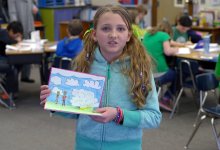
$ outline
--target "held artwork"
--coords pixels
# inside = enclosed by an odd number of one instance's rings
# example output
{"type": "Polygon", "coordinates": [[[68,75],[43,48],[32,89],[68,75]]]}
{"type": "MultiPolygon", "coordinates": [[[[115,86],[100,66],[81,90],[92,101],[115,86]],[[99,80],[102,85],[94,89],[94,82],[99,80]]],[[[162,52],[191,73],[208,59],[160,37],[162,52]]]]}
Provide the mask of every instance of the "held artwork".
{"type": "Polygon", "coordinates": [[[83,73],[76,72],[74,71],[55,68],[52,68],[51,71],[49,82],[49,88],[51,91],[51,93],[47,99],[45,106],[45,109],[56,111],[72,113],[80,114],[93,115],[102,115],[94,112],[94,109],[98,108],[100,106],[101,100],[102,95],[105,82],[105,77],[83,73]]]}

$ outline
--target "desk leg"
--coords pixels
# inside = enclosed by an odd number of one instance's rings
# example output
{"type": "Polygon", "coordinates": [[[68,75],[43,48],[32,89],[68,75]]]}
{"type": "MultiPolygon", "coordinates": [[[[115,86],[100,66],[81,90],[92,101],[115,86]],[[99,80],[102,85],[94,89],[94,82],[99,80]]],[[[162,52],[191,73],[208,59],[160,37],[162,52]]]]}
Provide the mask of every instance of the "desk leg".
{"type": "Polygon", "coordinates": [[[54,53],[46,53],[43,57],[42,63],[41,67],[42,65],[41,71],[41,75],[42,79],[41,77],[42,81],[41,79],[41,84],[48,84],[48,81],[50,73],[50,68],[49,63],[50,63],[49,59],[52,55],[54,53]]]}

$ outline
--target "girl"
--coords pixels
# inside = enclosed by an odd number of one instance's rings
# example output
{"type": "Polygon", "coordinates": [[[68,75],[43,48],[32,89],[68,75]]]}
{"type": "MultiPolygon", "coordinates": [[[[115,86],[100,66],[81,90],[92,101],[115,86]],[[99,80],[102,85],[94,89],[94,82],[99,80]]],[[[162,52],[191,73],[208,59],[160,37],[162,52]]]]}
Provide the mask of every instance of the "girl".
{"type": "MultiPolygon", "coordinates": [[[[128,13],[124,8],[117,6],[109,6],[109,5],[98,9],[94,17],[94,29],[85,35],[84,44],[84,49],[77,57],[74,61],[75,68],[76,71],[105,76],[107,80],[102,99],[102,106],[95,111],[102,114],[102,116],[92,116],[68,114],[62,113],[62,115],[74,118],[77,118],[76,137],[75,149],[78,150],[116,150],[120,149],[133,150],[141,150],[142,138],[142,128],[156,128],[159,126],[161,119],[161,113],[159,110],[157,95],[153,78],[151,72],[151,59],[146,53],[138,38],[132,34],[131,21],[128,13]]],[[[42,104],[44,104],[50,92],[47,85],[43,85],[41,88],[40,99],[42,104]]]]}
{"type": "Polygon", "coordinates": [[[154,59],[156,64],[156,68],[155,72],[164,73],[158,80],[158,84],[162,85],[167,83],[170,82],[172,83],[169,89],[170,92],[166,92],[163,98],[160,102],[160,107],[161,107],[169,111],[172,111],[172,103],[171,98],[173,97],[171,96],[175,94],[175,89],[176,73],[174,69],[173,68],[169,68],[166,59],[167,56],[171,56],[178,52],[178,48],[174,48],[170,46],[170,42],[172,34],[172,28],[168,21],[164,20],[156,27],[152,29],[144,36],[143,43],[148,52],[153,58],[154,59]]]}

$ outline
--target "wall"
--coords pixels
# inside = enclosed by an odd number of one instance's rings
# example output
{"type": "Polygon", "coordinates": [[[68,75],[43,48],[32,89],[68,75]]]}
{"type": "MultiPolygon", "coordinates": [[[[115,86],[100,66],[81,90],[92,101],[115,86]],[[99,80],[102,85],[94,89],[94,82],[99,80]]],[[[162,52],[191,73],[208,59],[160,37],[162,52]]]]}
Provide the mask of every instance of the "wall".
{"type": "Polygon", "coordinates": [[[168,19],[171,24],[174,24],[176,16],[180,14],[182,12],[183,8],[180,8],[174,7],[174,0],[158,0],[159,4],[157,11],[158,15],[157,16],[157,23],[159,23],[165,16],[168,19]]]}

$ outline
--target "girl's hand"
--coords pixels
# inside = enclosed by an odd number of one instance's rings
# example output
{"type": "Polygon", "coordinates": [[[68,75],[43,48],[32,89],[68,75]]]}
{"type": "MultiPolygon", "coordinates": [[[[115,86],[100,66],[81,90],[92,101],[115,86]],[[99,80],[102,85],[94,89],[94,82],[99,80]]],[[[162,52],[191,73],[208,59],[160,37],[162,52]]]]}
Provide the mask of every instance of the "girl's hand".
{"type": "Polygon", "coordinates": [[[185,46],[192,45],[194,44],[190,41],[187,41],[185,44],[185,46]]]}
{"type": "Polygon", "coordinates": [[[50,91],[48,85],[42,85],[40,88],[40,104],[43,105],[45,104],[47,96],[48,97],[50,93],[50,91]]]}
{"type": "Polygon", "coordinates": [[[98,113],[100,113],[103,115],[101,116],[91,116],[92,119],[98,122],[103,123],[107,123],[111,121],[116,117],[117,113],[117,109],[112,107],[102,107],[104,108],[100,108],[96,109],[97,114],[98,113]]]}

